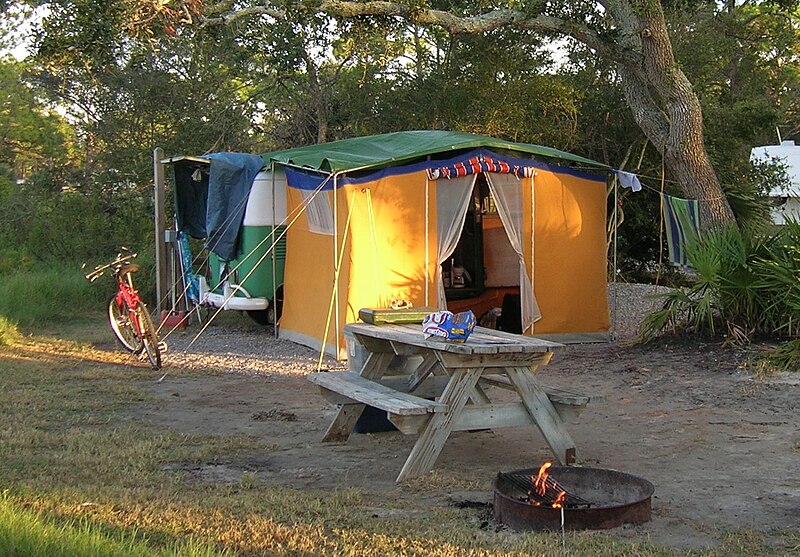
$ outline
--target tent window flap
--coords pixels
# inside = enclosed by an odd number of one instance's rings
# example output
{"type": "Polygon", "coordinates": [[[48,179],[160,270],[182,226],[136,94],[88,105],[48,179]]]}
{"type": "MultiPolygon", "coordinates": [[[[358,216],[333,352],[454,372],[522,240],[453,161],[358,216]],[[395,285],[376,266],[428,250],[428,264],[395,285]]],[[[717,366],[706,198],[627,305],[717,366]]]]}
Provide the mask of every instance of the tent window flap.
{"type": "Polygon", "coordinates": [[[535,321],[541,320],[541,313],[533,291],[532,281],[526,270],[523,246],[523,200],[522,191],[519,179],[512,174],[505,174],[487,173],[487,179],[491,193],[510,243],[519,258],[519,269],[521,304],[522,328],[523,332],[529,330],[535,321]]]}
{"type": "Polygon", "coordinates": [[[457,245],[463,229],[466,215],[472,198],[473,187],[476,179],[474,174],[450,179],[445,183],[439,183],[436,189],[437,221],[437,265],[436,270],[437,306],[441,309],[445,309],[447,305],[442,274],[442,264],[451,256],[457,245]]]}

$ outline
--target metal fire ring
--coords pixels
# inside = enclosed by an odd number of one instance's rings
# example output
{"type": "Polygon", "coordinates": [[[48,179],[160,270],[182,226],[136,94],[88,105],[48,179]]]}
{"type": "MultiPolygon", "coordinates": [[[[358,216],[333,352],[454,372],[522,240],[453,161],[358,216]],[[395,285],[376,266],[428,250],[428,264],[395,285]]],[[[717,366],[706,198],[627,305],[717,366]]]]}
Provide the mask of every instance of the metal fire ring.
{"type": "MultiPolygon", "coordinates": [[[[655,487],[648,480],[626,473],[605,469],[570,466],[550,467],[548,472],[568,492],[591,502],[590,508],[564,508],[564,528],[572,530],[613,528],[626,523],[638,524],[651,520],[651,500],[655,487]]],[[[526,499],[525,494],[508,482],[499,474],[494,483],[494,514],[495,520],[516,530],[528,530],[561,529],[562,509],[531,505],[526,499]]],[[[538,469],[520,469],[508,473],[536,476],[538,469]]]]}

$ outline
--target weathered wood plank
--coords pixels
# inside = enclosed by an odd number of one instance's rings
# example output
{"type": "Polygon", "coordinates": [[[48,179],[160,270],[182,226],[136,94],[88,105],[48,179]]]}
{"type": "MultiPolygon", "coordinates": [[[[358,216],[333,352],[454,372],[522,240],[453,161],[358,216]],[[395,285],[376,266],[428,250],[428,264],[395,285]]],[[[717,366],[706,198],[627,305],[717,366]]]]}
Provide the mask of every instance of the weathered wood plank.
{"type": "MultiPolygon", "coordinates": [[[[590,395],[586,395],[539,383],[542,388],[547,394],[551,402],[565,405],[578,406],[584,406],[598,398],[590,395]]],[[[485,375],[481,377],[480,383],[502,388],[509,390],[516,390],[508,377],[499,375],[485,375]]]]}
{"type": "Polygon", "coordinates": [[[431,374],[434,367],[440,365],[435,353],[427,352],[419,366],[409,375],[408,379],[406,392],[410,392],[415,391],[420,384],[431,374]]]}
{"type": "Polygon", "coordinates": [[[328,443],[346,443],[365,407],[364,404],[356,403],[358,404],[343,404],[339,409],[336,416],[323,437],[322,441],[328,443]]]}
{"type": "Polygon", "coordinates": [[[374,381],[364,378],[353,372],[327,372],[325,373],[314,373],[307,376],[310,381],[329,391],[337,393],[346,397],[352,401],[357,401],[390,412],[401,415],[416,415],[446,410],[447,405],[431,400],[424,399],[407,393],[398,391],[374,381]]]}
{"type": "MultiPolygon", "coordinates": [[[[359,403],[347,403],[342,405],[337,412],[336,416],[323,437],[322,442],[346,442],[353,430],[366,405],[359,403]]],[[[367,379],[383,377],[384,371],[395,356],[392,352],[374,352],[369,354],[362,367],[361,375],[367,379]]]]}
{"type": "Polygon", "coordinates": [[[394,352],[391,343],[378,337],[368,335],[354,334],[354,338],[368,351],[373,353],[388,352],[394,352]]]}
{"type": "Polygon", "coordinates": [[[480,385],[476,383],[470,396],[469,404],[474,404],[483,405],[490,404],[491,400],[483,389],[480,385]]]}
{"type": "Polygon", "coordinates": [[[566,346],[560,343],[532,336],[528,336],[476,326],[473,334],[477,334],[479,339],[483,335],[494,341],[509,341],[516,343],[521,339],[529,341],[533,341],[538,345],[549,348],[550,351],[559,351],[564,349],[566,346]]]}
{"type": "MultiPolygon", "coordinates": [[[[559,416],[566,423],[571,423],[577,419],[589,404],[603,398],[574,393],[546,385],[540,384],[550,400],[559,416]]],[[[415,396],[428,399],[433,399],[440,396],[449,379],[449,376],[429,376],[412,392],[415,396]]],[[[476,387],[476,391],[482,383],[516,392],[515,388],[507,377],[498,375],[483,375],[476,387]]],[[[377,382],[399,392],[410,392],[407,376],[385,376],[377,382]]],[[[323,395],[330,403],[337,404],[352,403],[351,399],[341,394],[330,391],[326,389],[321,389],[323,395]]],[[[461,431],[465,429],[480,429],[484,427],[518,427],[532,423],[531,419],[524,423],[503,424],[499,423],[489,426],[478,426],[474,425],[464,428],[456,427],[455,431],[461,431]]],[[[483,404],[492,404],[486,395],[471,396],[474,403],[479,396],[483,404]]],[[[420,429],[415,427],[410,433],[418,433],[420,429]]],[[[482,406],[468,406],[465,408],[482,408],[482,406]]],[[[519,406],[526,415],[527,413],[522,406],[519,406]]],[[[495,411],[491,409],[487,411],[491,414],[495,411]]]]}
{"type": "Polygon", "coordinates": [[[528,369],[522,368],[507,368],[505,372],[515,387],[528,411],[539,429],[557,460],[563,465],[573,464],[577,457],[575,444],[565,427],[563,422],[541,386],[537,382],[528,369]]]}
{"type": "Polygon", "coordinates": [[[391,347],[395,353],[400,356],[408,356],[413,355],[420,354],[426,351],[426,349],[421,347],[395,342],[390,342],[391,347]]]}
{"type": "Polygon", "coordinates": [[[438,457],[449,435],[456,420],[461,413],[481,374],[482,368],[464,368],[455,370],[451,379],[444,391],[440,401],[448,406],[448,411],[433,414],[414,446],[396,481],[398,482],[424,474],[430,470],[438,457]]]}
{"type": "Polygon", "coordinates": [[[466,343],[449,342],[425,339],[419,325],[386,325],[378,326],[362,323],[353,323],[345,325],[345,330],[361,337],[368,337],[382,340],[457,354],[494,354],[508,352],[550,352],[562,349],[563,345],[551,341],[477,327],[466,343]]]}
{"type": "MultiPolygon", "coordinates": [[[[464,431],[484,429],[496,429],[510,427],[523,427],[535,425],[523,402],[513,402],[475,406],[466,405],[454,423],[451,431],[464,431]]],[[[411,435],[419,433],[428,423],[431,415],[423,416],[400,415],[389,413],[388,418],[402,433],[411,435]]]]}
{"type": "Polygon", "coordinates": [[[388,368],[395,358],[395,354],[392,352],[381,352],[377,353],[370,353],[366,359],[362,368],[358,374],[367,379],[378,379],[385,375],[388,368]]]}
{"type": "Polygon", "coordinates": [[[445,368],[452,369],[463,367],[481,367],[486,369],[485,373],[497,373],[497,369],[491,368],[522,367],[530,367],[542,365],[546,365],[553,356],[553,352],[529,353],[475,354],[471,355],[455,354],[443,352],[439,352],[437,355],[445,368]]]}

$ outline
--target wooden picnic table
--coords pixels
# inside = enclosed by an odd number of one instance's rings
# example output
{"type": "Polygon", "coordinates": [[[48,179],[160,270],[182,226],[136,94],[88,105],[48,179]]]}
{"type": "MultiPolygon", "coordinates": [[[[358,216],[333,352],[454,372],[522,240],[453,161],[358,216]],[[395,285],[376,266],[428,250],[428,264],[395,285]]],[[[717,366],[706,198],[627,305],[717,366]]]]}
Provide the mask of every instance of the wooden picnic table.
{"type": "Polygon", "coordinates": [[[575,414],[586,405],[590,398],[561,390],[544,388],[538,381],[535,373],[538,366],[547,364],[555,351],[562,349],[563,345],[545,340],[477,327],[465,343],[424,339],[420,324],[381,324],[356,323],[346,325],[344,330],[367,355],[360,370],[348,372],[324,372],[309,375],[309,380],[319,385],[327,399],[341,405],[323,438],[324,442],[346,442],[366,405],[385,410],[390,421],[402,432],[419,436],[398,477],[397,482],[419,476],[431,470],[451,431],[459,431],[536,425],[560,464],[573,464],[577,458],[575,446],[565,426],[565,418],[575,414]],[[485,387],[499,387],[518,393],[518,402],[491,402],[485,387]]]}

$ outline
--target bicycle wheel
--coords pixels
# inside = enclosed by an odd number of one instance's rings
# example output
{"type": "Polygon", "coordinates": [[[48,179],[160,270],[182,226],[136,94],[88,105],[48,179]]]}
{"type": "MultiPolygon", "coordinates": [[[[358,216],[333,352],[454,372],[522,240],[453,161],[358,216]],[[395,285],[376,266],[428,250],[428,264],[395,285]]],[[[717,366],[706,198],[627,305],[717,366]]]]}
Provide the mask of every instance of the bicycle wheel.
{"type": "Polygon", "coordinates": [[[133,353],[139,353],[143,348],[143,344],[141,339],[137,335],[135,327],[130,318],[129,308],[123,300],[121,305],[117,303],[117,296],[113,295],[108,303],[108,319],[110,327],[115,336],[124,349],[133,353]]]}
{"type": "Polygon", "coordinates": [[[156,370],[161,369],[162,365],[161,358],[161,350],[156,329],[151,319],[148,311],[144,303],[140,303],[137,312],[139,319],[142,335],[142,340],[145,354],[150,363],[152,368],[156,370]]]}

